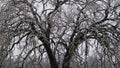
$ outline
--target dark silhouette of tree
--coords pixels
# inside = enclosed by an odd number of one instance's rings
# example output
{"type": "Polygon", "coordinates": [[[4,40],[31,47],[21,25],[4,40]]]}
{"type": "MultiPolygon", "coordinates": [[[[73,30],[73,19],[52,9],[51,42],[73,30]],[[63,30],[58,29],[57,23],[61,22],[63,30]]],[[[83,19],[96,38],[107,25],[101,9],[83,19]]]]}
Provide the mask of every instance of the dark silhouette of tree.
{"type": "Polygon", "coordinates": [[[0,2],[3,4],[0,8],[0,37],[1,35],[0,42],[0,60],[1,68],[4,61],[5,59],[14,57],[14,60],[16,60],[16,65],[17,67],[20,63],[22,68],[31,67],[36,68],[43,67],[42,64],[45,61],[47,61],[46,64],[50,65],[50,68],[82,68],[98,67],[105,68],[110,67],[107,65],[111,65],[111,67],[114,67],[119,68],[120,66],[120,56],[119,52],[120,38],[120,6],[120,1],[118,0],[8,0],[4,1],[4,0],[0,2]],[[95,57],[96,60],[91,61],[89,58],[93,59],[90,57],[95,57]],[[18,53],[16,58],[14,53],[18,53]],[[89,55],[94,55],[92,56],[89,55]],[[31,66],[28,65],[30,64],[31,66]]]}

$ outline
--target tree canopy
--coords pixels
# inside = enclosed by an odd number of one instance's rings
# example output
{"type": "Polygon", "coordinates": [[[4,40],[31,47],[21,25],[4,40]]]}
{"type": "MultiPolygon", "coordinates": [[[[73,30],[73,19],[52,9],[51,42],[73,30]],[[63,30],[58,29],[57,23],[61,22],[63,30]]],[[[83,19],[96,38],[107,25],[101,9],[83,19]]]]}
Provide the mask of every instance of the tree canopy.
{"type": "Polygon", "coordinates": [[[49,66],[47,67],[53,68],[119,68],[120,66],[120,48],[119,50],[120,44],[120,0],[1,0],[0,3],[0,57],[0,68],[5,68],[5,64],[6,64],[12,68],[16,68],[20,66],[22,68],[45,68],[45,64],[49,66]],[[9,63],[6,62],[9,61],[9,63]]]}

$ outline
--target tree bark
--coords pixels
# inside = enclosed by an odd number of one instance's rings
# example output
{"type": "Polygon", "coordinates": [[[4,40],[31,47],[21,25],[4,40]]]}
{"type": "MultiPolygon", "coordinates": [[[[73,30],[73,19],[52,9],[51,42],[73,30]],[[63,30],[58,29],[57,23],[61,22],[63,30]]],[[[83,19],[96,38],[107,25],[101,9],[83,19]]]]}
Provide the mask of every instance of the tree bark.
{"type": "Polygon", "coordinates": [[[84,40],[83,36],[84,38],[83,34],[79,34],[78,32],[78,34],[75,38],[75,39],[71,41],[66,53],[65,54],[62,66],[62,68],[71,68],[70,65],[70,60],[71,60],[73,55],[75,51],[78,47],[78,45],[82,43],[84,40]]]}
{"type": "Polygon", "coordinates": [[[62,68],[70,68],[70,60],[72,56],[69,51],[67,51],[64,57],[63,64],[62,63],[62,68]]]}
{"type": "Polygon", "coordinates": [[[52,68],[59,68],[55,57],[53,54],[51,49],[50,48],[49,44],[45,43],[44,42],[44,47],[45,47],[48,55],[51,67],[52,68]]]}
{"type": "Polygon", "coordinates": [[[49,42],[44,40],[45,39],[42,40],[39,38],[43,43],[43,45],[45,48],[47,52],[50,63],[50,67],[53,68],[59,68],[55,57],[53,54],[53,53],[50,47],[50,43],[49,42]]]}

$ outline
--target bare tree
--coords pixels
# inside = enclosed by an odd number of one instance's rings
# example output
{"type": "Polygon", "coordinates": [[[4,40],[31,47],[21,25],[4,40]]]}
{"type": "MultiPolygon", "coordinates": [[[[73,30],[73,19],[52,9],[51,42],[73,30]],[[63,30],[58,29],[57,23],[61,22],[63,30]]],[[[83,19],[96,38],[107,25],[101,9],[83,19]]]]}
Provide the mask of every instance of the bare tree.
{"type": "Polygon", "coordinates": [[[89,66],[105,68],[107,68],[109,64],[112,67],[119,68],[120,66],[120,56],[119,52],[120,38],[120,1],[118,0],[9,0],[5,2],[5,5],[1,11],[0,25],[1,33],[0,31],[1,39],[0,43],[4,43],[0,45],[0,54],[4,54],[0,56],[5,58],[2,61],[0,57],[0,59],[1,65],[3,61],[8,56],[13,53],[15,53],[15,49],[19,50],[19,53],[16,60],[18,66],[19,64],[23,67],[22,68],[26,67],[30,68],[36,68],[43,67],[42,62],[47,58],[48,64],[46,61],[46,64],[50,65],[50,68],[90,68],[89,66]],[[91,57],[95,58],[97,60],[90,60],[91,57]],[[6,53],[4,53],[2,49],[3,49],[5,48],[6,53]],[[29,64],[33,65],[29,67],[28,64],[29,64]],[[93,56],[90,55],[95,55],[93,56]],[[92,63],[89,62],[91,61],[92,63]]]}

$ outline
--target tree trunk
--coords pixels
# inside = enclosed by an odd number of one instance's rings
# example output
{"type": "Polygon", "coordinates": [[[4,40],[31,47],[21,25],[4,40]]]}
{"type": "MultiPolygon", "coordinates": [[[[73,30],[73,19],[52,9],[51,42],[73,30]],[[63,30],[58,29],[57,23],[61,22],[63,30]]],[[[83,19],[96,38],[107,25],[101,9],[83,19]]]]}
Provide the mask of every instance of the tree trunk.
{"type": "Polygon", "coordinates": [[[44,48],[45,46],[49,59],[51,68],[59,68],[55,57],[53,54],[51,49],[50,48],[50,44],[46,43],[44,43],[44,48]]]}
{"type": "Polygon", "coordinates": [[[67,51],[64,57],[63,64],[62,63],[62,68],[70,68],[70,60],[72,56],[69,51],[67,51]]]}
{"type": "Polygon", "coordinates": [[[62,66],[62,68],[71,68],[70,65],[70,60],[71,60],[73,55],[75,51],[78,46],[78,44],[72,43],[71,44],[68,48],[66,54],[65,54],[62,66]]]}

